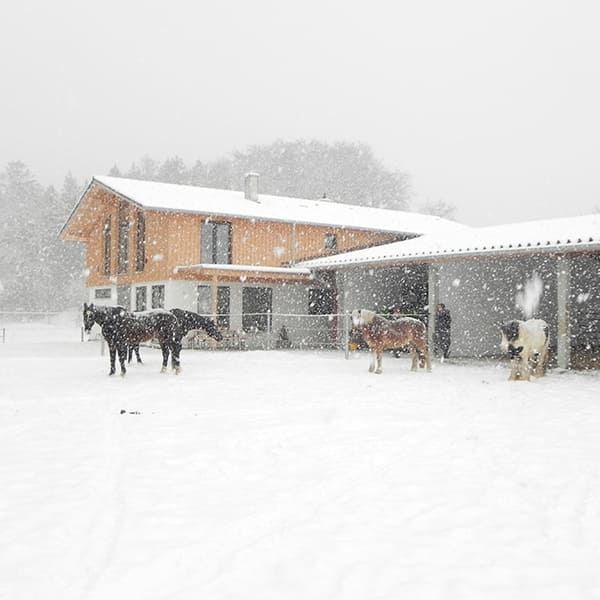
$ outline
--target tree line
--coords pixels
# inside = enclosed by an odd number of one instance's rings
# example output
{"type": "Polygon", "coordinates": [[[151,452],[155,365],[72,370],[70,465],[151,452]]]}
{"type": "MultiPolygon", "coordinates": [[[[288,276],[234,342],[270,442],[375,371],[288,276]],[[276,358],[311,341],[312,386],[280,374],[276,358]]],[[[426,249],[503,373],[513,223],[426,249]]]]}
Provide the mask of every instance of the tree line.
{"type": "MultiPolygon", "coordinates": [[[[289,142],[280,140],[267,145],[254,145],[243,151],[233,151],[230,156],[209,162],[197,161],[189,167],[179,156],[157,161],[147,155],[123,170],[116,164],[109,170],[108,175],[170,183],[236,190],[243,189],[244,174],[251,171],[260,173],[260,193],[312,199],[325,198],[337,202],[408,211],[410,190],[407,176],[400,171],[386,169],[367,144],[342,142],[336,143],[300,140],[289,142]]],[[[81,195],[87,182],[79,182],[70,172],[66,175],[61,189],[40,184],[24,162],[9,162],[0,177],[0,311],[58,311],[79,304],[85,296],[85,265],[83,244],[60,241],[58,234],[81,195]]],[[[451,218],[452,207],[439,202],[417,210],[451,218]]]]}

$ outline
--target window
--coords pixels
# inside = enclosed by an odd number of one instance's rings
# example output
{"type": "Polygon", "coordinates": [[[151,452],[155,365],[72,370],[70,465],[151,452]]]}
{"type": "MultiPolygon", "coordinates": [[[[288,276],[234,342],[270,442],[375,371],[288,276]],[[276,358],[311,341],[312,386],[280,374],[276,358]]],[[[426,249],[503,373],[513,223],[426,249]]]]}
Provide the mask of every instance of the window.
{"type": "Polygon", "coordinates": [[[112,292],[111,288],[100,288],[95,290],[95,299],[110,299],[112,296],[112,292]]]}
{"type": "Polygon", "coordinates": [[[218,286],[217,289],[217,319],[216,319],[218,327],[229,329],[230,325],[230,288],[225,286],[218,286]]]}
{"type": "Polygon", "coordinates": [[[145,216],[142,211],[138,211],[137,214],[136,241],[136,271],[140,272],[144,270],[146,261],[145,254],[145,216]]]}
{"type": "Polygon", "coordinates": [[[336,293],[334,289],[328,288],[315,288],[309,289],[308,308],[308,315],[324,315],[335,314],[336,310],[336,293]]]}
{"type": "Polygon", "coordinates": [[[118,273],[120,274],[127,273],[129,268],[129,229],[128,210],[126,205],[122,203],[119,209],[118,247],[118,273]]]}
{"type": "Polygon", "coordinates": [[[337,248],[337,239],[336,234],[330,233],[329,233],[325,235],[324,241],[324,245],[325,249],[329,249],[334,250],[337,248]]]}
{"type": "Polygon", "coordinates": [[[153,285],[152,288],[151,299],[152,305],[152,309],[165,308],[165,285],[153,285]]]}
{"type": "Polygon", "coordinates": [[[103,255],[104,259],[103,270],[104,275],[109,276],[111,273],[111,263],[112,259],[111,248],[112,241],[111,226],[111,220],[109,217],[105,222],[104,226],[103,239],[103,255]]]}
{"type": "Polygon", "coordinates": [[[142,287],[136,287],[135,297],[136,299],[136,311],[145,311],[147,308],[147,290],[146,285],[142,287]]]}
{"type": "Polygon", "coordinates": [[[206,285],[198,285],[197,290],[197,312],[202,315],[211,315],[212,311],[211,292],[210,286],[206,285]]]}
{"type": "Polygon", "coordinates": [[[271,330],[272,296],[272,289],[261,287],[245,287],[242,291],[242,329],[247,332],[254,330],[267,332],[271,330]]]}
{"type": "Polygon", "coordinates": [[[202,252],[201,263],[220,264],[231,264],[232,258],[231,231],[231,224],[225,222],[207,221],[202,224],[201,241],[202,252]]]}

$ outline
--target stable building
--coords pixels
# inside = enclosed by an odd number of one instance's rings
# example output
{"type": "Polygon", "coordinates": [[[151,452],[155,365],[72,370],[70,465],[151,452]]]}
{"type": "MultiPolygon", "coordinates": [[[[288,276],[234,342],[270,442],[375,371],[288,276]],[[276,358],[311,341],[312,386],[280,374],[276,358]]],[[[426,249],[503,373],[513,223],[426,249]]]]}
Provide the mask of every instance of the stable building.
{"type": "MultiPolygon", "coordinates": [[[[499,355],[499,323],[515,318],[542,318],[550,324],[552,344],[559,367],[598,366],[600,362],[600,215],[553,219],[432,234],[339,255],[305,261],[298,266],[331,273],[340,292],[340,308],[346,312],[358,307],[379,310],[386,304],[394,303],[401,306],[416,294],[422,311],[430,323],[434,322],[435,305],[444,302],[452,313],[452,356],[487,357],[499,355]]],[[[431,340],[434,332],[431,326],[428,332],[431,340]]]]}

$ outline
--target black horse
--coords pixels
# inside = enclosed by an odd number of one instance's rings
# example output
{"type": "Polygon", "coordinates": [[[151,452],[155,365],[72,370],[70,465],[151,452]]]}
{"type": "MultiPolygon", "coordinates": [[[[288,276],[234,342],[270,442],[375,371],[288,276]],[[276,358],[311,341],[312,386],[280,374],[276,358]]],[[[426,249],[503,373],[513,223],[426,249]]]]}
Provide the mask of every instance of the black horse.
{"type": "Polygon", "coordinates": [[[166,372],[168,361],[170,354],[172,366],[176,373],[181,372],[180,361],[181,340],[184,335],[176,317],[168,311],[152,311],[139,315],[133,315],[121,307],[97,307],[92,304],[84,304],[83,315],[85,331],[89,333],[94,323],[98,323],[101,327],[103,337],[108,343],[110,354],[110,375],[115,374],[115,360],[118,353],[122,376],[126,373],[125,362],[128,356],[128,349],[134,348],[142,342],[154,338],[158,340],[162,352],[163,360],[161,372],[166,372]]]}
{"type": "MultiPolygon", "coordinates": [[[[181,348],[181,340],[192,330],[202,330],[206,331],[208,335],[217,341],[221,341],[223,337],[216,324],[212,319],[202,316],[194,312],[176,308],[170,310],[170,312],[177,320],[178,325],[177,334],[179,349],[180,352],[181,348]]],[[[139,343],[130,343],[129,346],[128,360],[131,361],[134,352],[135,352],[138,364],[142,362],[139,351],[139,343]]]]}
{"type": "Polygon", "coordinates": [[[110,360],[110,370],[109,375],[115,375],[115,363],[117,352],[118,354],[122,377],[126,374],[125,362],[127,355],[127,342],[125,334],[127,323],[131,317],[127,311],[121,306],[96,307],[92,304],[88,305],[84,303],[83,310],[83,319],[85,332],[89,334],[94,323],[97,323],[101,328],[103,336],[109,346],[110,360]]]}
{"type": "Polygon", "coordinates": [[[141,361],[139,350],[140,343],[155,338],[159,343],[163,358],[161,372],[166,373],[169,356],[171,354],[171,364],[174,371],[179,374],[181,370],[180,361],[181,341],[184,334],[176,317],[170,312],[163,310],[156,310],[130,316],[124,331],[125,341],[129,351],[129,361],[134,350],[139,363],[141,361]]]}
{"type": "Polygon", "coordinates": [[[212,319],[202,316],[197,313],[177,308],[175,308],[170,311],[177,319],[182,331],[182,337],[186,335],[193,330],[204,330],[211,337],[217,341],[221,341],[223,337],[216,324],[212,319]]]}

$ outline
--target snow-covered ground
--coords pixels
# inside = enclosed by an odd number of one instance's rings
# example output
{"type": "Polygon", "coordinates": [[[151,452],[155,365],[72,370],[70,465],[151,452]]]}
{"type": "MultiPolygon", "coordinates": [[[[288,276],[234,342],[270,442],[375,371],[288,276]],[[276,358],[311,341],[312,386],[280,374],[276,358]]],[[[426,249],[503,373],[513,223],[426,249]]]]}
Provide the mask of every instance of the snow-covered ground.
{"type": "Polygon", "coordinates": [[[367,374],[368,358],[362,353],[346,361],[340,352],[182,352],[182,375],[159,374],[159,352],[145,349],[145,365],[133,365],[125,378],[107,376],[108,362],[97,342],[80,343],[76,327],[10,325],[0,352],[0,598],[13,600],[301,599],[600,599],[600,374],[555,371],[539,381],[510,383],[505,364],[435,364],[433,373],[410,373],[408,360],[385,357],[383,375],[367,374]]]}

